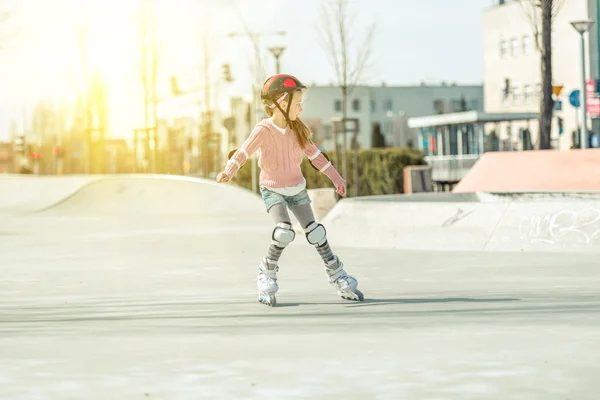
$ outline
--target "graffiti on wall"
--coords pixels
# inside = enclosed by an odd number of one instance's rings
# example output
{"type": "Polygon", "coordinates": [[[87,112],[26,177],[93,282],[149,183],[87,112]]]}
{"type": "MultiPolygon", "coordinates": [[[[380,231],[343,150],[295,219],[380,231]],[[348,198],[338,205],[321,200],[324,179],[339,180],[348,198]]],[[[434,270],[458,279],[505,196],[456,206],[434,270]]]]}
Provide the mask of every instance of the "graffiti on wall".
{"type": "Polygon", "coordinates": [[[521,238],[532,243],[538,243],[555,244],[566,241],[585,244],[600,243],[600,208],[586,208],[577,211],[569,209],[543,215],[535,215],[525,216],[521,219],[519,227],[521,238]]]}

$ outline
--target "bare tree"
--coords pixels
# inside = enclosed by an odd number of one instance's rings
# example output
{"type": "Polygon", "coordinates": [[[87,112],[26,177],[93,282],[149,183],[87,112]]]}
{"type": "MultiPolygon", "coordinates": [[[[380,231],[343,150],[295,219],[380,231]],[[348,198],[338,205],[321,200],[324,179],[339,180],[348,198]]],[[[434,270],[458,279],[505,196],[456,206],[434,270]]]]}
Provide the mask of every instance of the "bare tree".
{"type": "MultiPolygon", "coordinates": [[[[349,12],[349,0],[324,0],[321,9],[321,20],[318,29],[323,46],[329,56],[335,70],[337,83],[341,90],[341,104],[343,133],[342,142],[343,149],[342,153],[343,173],[347,178],[347,147],[346,124],[348,99],[356,86],[364,77],[365,70],[371,60],[372,41],[375,33],[375,23],[373,22],[368,26],[359,45],[354,45],[352,33],[356,32],[356,14],[349,12]]],[[[337,137],[334,133],[335,160],[339,162],[337,137]]]]}
{"type": "Polygon", "coordinates": [[[541,95],[539,121],[539,149],[551,149],[551,127],[554,104],[552,89],[553,78],[552,61],[552,25],[565,0],[519,0],[524,12],[528,18],[533,31],[535,45],[541,56],[541,95]]]}

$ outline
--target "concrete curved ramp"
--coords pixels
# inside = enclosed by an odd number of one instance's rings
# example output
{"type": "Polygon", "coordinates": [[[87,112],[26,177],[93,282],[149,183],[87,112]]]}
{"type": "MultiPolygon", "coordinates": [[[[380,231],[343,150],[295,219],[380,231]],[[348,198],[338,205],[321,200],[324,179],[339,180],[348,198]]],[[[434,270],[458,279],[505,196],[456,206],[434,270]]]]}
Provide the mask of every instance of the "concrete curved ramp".
{"type": "Polygon", "coordinates": [[[122,216],[147,215],[192,215],[264,214],[264,207],[259,196],[233,185],[224,185],[202,179],[166,176],[140,175],[121,175],[115,176],[71,177],[8,177],[0,180],[0,185],[4,194],[0,209],[5,213],[32,213],[72,215],[89,215],[98,216],[107,215],[122,216]]]}
{"type": "Polygon", "coordinates": [[[52,205],[80,190],[83,186],[102,178],[98,176],[61,176],[63,177],[49,176],[19,175],[0,175],[0,214],[13,213],[25,213],[39,210],[52,205]]]}
{"type": "Polygon", "coordinates": [[[74,214],[104,215],[202,215],[220,213],[224,215],[231,213],[256,213],[261,211],[262,202],[259,197],[244,189],[230,185],[221,185],[209,181],[197,179],[185,179],[169,177],[143,176],[131,176],[129,177],[113,177],[91,182],[72,195],[62,201],[47,208],[43,212],[74,214]]]}
{"type": "Polygon", "coordinates": [[[380,248],[384,249],[439,250],[544,251],[559,251],[600,252],[600,197],[596,194],[524,194],[502,195],[470,193],[466,194],[434,196],[428,195],[402,196],[380,196],[372,198],[346,199],[338,203],[323,221],[331,241],[343,246],[380,248]]]}

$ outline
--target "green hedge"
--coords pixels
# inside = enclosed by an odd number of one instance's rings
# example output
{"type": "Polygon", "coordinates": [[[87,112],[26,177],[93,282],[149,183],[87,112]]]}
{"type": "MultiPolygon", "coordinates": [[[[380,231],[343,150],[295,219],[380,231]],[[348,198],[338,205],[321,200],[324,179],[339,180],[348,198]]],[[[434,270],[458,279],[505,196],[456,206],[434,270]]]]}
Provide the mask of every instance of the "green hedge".
{"type": "MultiPolygon", "coordinates": [[[[403,167],[411,165],[422,165],[426,164],[421,152],[407,148],[386,148],[384,149],[367,149],[358,151],[359,179],[359,196],[391,194],[403,193],[403,167]]],[[[320,188],[332,188],[333,184],[327,176],[312,167],[305,157],[300,167],[307,181],[307,188],[311,189],[320,188]]],[[[336,168],[345,179],[347,183],[348,195],[352,196],[354,192],[354,151],[348,151],[348,176],[343,176],[343,166],[340,159],[339,165],[335,164],[333,151],[327,153],[336,168]]],[[[232,181],[236,185],[250,189],[252,185],[251,176],[251,166],[249,161],[238,172],[232,181]]],[[[257,183],[259,180],[260,168],[257,167],[257,183]]]]}

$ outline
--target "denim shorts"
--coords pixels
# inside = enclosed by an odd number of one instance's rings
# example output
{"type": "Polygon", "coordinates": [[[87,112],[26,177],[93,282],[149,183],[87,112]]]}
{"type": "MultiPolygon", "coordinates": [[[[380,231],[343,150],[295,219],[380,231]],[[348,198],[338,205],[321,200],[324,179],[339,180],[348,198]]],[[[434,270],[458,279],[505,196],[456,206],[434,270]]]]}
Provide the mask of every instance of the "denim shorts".
{"type": "Polygon", "coordinates": [[[305,204],[309,204],[312,202],[309,196],[306,188],[297,194],[292,196],[286,196],[272,191],[265,187],[260,186],[260,191],[267,211],[267,213],[272,206],[282,203],[285,204],[290,208],[296,207],[305,204]]]}

